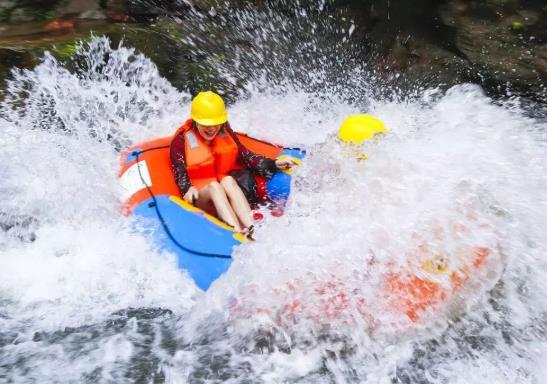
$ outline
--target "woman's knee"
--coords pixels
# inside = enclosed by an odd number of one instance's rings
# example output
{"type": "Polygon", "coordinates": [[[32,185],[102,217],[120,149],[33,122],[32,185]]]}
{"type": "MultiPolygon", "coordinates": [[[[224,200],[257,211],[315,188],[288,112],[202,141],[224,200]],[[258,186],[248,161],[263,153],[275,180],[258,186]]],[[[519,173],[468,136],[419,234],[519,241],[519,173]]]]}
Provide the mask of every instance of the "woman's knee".
{"type": "Polygon", "coordinates": [[[235,179],[231,176],[226,176],[221,180],[221,184],[224,189],[228,191],[231,190],[235,190],[233,189],[238,188],[238,185],[235,179]]]}
{"type": "Polygon", "coordinates": [[[220,194],[224,193],[224,189],[222,185],[216,181],[214,181],[207,185],[209,191],[213,194],[220,194]]]}

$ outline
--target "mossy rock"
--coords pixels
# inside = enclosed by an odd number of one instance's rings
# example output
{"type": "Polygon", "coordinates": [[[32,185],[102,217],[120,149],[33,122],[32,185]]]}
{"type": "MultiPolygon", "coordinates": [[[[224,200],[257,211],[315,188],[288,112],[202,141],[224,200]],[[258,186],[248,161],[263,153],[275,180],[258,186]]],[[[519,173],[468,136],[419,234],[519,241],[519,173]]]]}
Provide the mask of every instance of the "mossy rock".
{"type": "Polygon", "coordinates": [[[5,85],[5,79],[9,78],[11,70],[14,68],[27,68],[35,66],[39,62],[39,58],[33,53],[26,50],[21,49],[9,48],[0,48],[0,99],[2,98],[1,93],[1,89],[3,89],[5,85]]]}
{"type": "Polygon", "coordinates": [[[90,30],[93,30],[98,35],[106,33],[114,28],[118,25],[101,22],[93,21],[91,22],[83,22],[79,24],[78,28],[61,33],[52,33],[44,32],[43,23],[31,22],[18,25],[4,31],[4,35],[0,40],[0,88],[4,87],[4,80],[9,77],[12,67],[22,68],[32,68],[41,61],[45,52],[49,51],[55,58],[68,63],[71,56],[75,53],[78,41],[87,40],[91,38],[90,30]],[[28,31],[28,36],[23,33],[28,31]]]}
{"type": "Polygon", "coordinates": [[[80,41],[89,41],[92,37],[88,37],[74,42],[70,42],[55,44],[47,48],[47,49],[53,56],[59,60],[67,62],[76,52],[77,46],[80,41]]]}
{"type": "Polygon", "coordinates": [[[0,21],[8,23],[14,23],[28,21],[39,21],[48,20],[57,17],[63,8],[68,2],[68,0],[42,0],[38,1],[24,0],[12,0],[10,1],[0,1],[0,21]]]}
{"type": "Polygon", "coordinates": [[[156,64],[161,75],[170,81],[172,85],[181,90],[187,91],[193,94],[205,88],[213,88],[228,95],[237,93],[240,85],[229,82],[219,73],[218,68],[222,67],[228,60],[226,50],[230,49],[222,44],[221,28],[217,31],[208,31],[212,38],[211,46],[204,49],[208,52],[215,52],[204,54],[203,48],[199,50],[185,39],[195,33],[191,24],[184,22],[180,24],[169,18],[160,18],[153,24],[118,24],[118,28],[106,34],[111,40],[113,46],[117,46],[121,42],[126,46],[134,48],[149,58],[156,64]]]}

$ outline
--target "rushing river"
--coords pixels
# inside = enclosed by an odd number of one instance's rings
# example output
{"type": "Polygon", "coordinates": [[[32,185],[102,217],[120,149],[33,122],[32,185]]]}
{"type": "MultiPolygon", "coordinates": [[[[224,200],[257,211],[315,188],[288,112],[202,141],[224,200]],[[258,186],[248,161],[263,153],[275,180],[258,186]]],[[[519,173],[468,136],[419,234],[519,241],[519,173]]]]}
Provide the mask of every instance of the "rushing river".
{"type": "MultiPolygon", "coordinates": [[[[60,382],[275,383],[543,383],[547,374],[547,233],[547,125],[540,115],[523,111],[519,99],[496,104],[476,86],[464,83],[445,92],[433,89],[416,91],[409,96],[388,97],[366,69],[348,68],[332,74],[353,61],[348,57],[307,61],[316,49],[313,40],[304,45],[306,54],[286,63],[301,71],[278,71],[275,81],[262,75],[250,79],[229,109],[230,122],[237,130],[281,144],[306,146],[309,155],[296,175],[292,195],[283,218],[267,217],[256,232],[257,242],[236,248],[232,268],[205,293],[199,291],[184,272],[177,269],[173,255],[158,253],[149,239],[134,230],[133,220],[119,215],[121,191],[116,179],[120,148],[156,136],[171,134],[187,117],[191,95],[177,91],[158,72],[152,61],[126,47],[111,48],[105,39],[95,38],[80,47],[70,66],[47,56],[34,70],[14,73],[0,111],[0,383],[60,382]],[[494,250],[488,269],[457,295],[457,304],[428,314],[427,320],[410,325],[378,306],[366,308],[367,313],[382,320],[375,327],[357,310],[362,298],[368,303],[377,296],[377,281],[390,270],[405,268],[405,254],[423,242],[446,255],[464,245],[483,245],[494,250]],[[374,113],[391,129],[388,136],[361,149],[369,160],[359,161],[333,138],[343,117],[359,111],[374,113]],[[334,315],[325,314],[324,294],[330,288],[346,296],[334,315]],[[287,307],[297,302],[302,310],[288,314],[287,307]],[[454,236],[454,225],[465,228],[464,235],[454,236]]],[[[221,69],[226,74],[250,69],[230,66],[221,69]]],[[[279,64],[295,53],[271,61],[279,64]]],[[[264,45],[272,38],[263,33],[264,45]]],[[[351,35],[352,27],[342,32],[351,35]]]]}

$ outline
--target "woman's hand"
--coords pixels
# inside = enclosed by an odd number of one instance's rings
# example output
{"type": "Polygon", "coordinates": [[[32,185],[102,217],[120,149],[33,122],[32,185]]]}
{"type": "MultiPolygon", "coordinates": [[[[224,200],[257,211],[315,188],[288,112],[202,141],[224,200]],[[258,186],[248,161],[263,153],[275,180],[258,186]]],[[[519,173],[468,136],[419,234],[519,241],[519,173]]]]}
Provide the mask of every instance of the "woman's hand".
{"type": "Polygon", "coordinates": [[[298,164],[295,161],[289,158],[282,158],[280,159],[275,160],[275,164],[278,169],[281,170],[287,170],[298,164]]]}
{"type": "Polygon", "coordinates": [[[185,201],[191,204],[195,204],[195,203],[199,198],[199,193],[197,189],[195,187],[191,186],[190,188],[183,197],[185,201]]]}

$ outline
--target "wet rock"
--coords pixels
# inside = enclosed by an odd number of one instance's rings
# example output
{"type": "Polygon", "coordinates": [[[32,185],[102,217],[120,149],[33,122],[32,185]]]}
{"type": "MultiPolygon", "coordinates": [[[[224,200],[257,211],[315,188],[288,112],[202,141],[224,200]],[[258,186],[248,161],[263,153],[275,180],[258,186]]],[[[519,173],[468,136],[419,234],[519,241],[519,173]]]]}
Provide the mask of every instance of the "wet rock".
{"type": "Polygon", "coordinates": [[[367,30],[361,38],[363,45],[371,44],[371,51],[376,53],[376,66],[381,76],[387,80],[387,85],[404,87],[421,86],[436,86],[437,81],[448,85],[464,81],[470,81],[482,84],[490,94],[504,96],[516,94],[528,96],[540,100],[546,100],[547,73],[544,55],[547,30],[547,9],[544,3],[538,0],[449,0],[441,2],[430,0],[416,0],[410,8],[407,2],[398,0],[361,2],[339,0],[338,6],[348,9],[359,30],[367,30]]]}
{"type": "Polygon", "coordinates": [[[107,33],[106,36],[110,38],[113,46],[117,46],[121,41],[125,46],[132,47],[143,53],[157,65],[162,75],[168,78],[173,78],[177,67],[177,63],[179,55],[179,47],[176,40],[177,35],[175,31],[171,30],[167,26],[163,27],[158,25],[151,27],[144,24],[119,24],[117,28],[107,33]]]}
{"type": "Polygon", "coordinates": [[[438,2],[431,0],[416,0],[410,8],[407,2],[400,0],[393,0],[389,2],[376,1],[366,2],[353,1],[345,2],[349,17],[355,22],[357,31],[361,31],[361,35],[357,34],[352,38],[360,40],[360,45],[369,47],[368,53],[363,57],[379,75],[386,89],[393,88],[408,91],[418,88],[440,86],[446,88],[463,81],[469,63],[454,44],[454,28],[452,24],[452,14],[445,13],[442,18],[438,11],[438,2]]]}
{"type": "Polygon", "coordinates": [[[79,0],[69,0],[67,4],[63,9],[63,13],[65,17],[69,16],[76,17],[82,19],[104,19],[107,17],[106,12],[102,8],[99,1],[79,0]]]}
{"type": "Polygon", "coordinates": [[[101,8],[103,9],[110,19],[118,22],[122,22],[127,21],[128,17],[126,2],[125,0],[101,0],[100,3],[101,8]]]}
{"type": "MultiPolygon", "coordinates": [[[[12,67],[31,68],[41,60],[45,51],[49,51],[53,56],[66,62],[70,69],[68,60],[74,53],[78,41],[91,38],[91,30],[95,36],[106,35],[115,47],[120,44],[131,47],[144,54],[156,64],[162,76],[166,77],[174,86],[182,90],[196,90],[209,86],[221,89],[226,88],[213,66],[223,60],[223,52],[217,49],[223,45],[210,46],[211,51],[216,53],[205,54],[196,50],[191,41],[195,32],[193,24],[169,17],[156,18],[155,23],[113,23],[107,20],[86,20],[78,18],[67,18],[55,19],[44,22],[31,22],[5,27],[0,38],[0,79],[3,84],[12,67]]],[[[212,42],[218,42],[222,33],[220,26],[212,38],[212,42]]],[[[82,9],[69,8],[76,12],[82,9]]]]}
{"type": "Polygon", "coordinates": [[[62,0],[43,0],[39,1],[23,0],[2,0],[0,3],[0,22],[15,23],[19,22],[47,20],[58,16],[61,12],[64,1],[62,0]]]}
{"type": "Polygon", "coordinates": [[[534,25],[539,22],[540,22],[541,17],[541,13],[538,11],[536,11],[528,9],[525,9],[521,10],[517,10],[517,14],[521,17],[523,25],[530,26],[534,25]]]}
{"type": "Polygon", "coordinates": [[[33,67],[37,62],[37,58],[31,53],[23,49],[20,49],[8,47],[0,47],[0,89],[2,88],[4,79],[8,77],[10,72],[12,68],[26,68],[33,67]]]}
{"type": "Polygon", "coordinates": [[[423,39],[413,37],[409,35],[398,35],[394,42],[380,62],[377,71],[395,87],[405,89],[425,88],[438,86],[448,88],[464,81],[467,65],[467,61],[453,52],[435,45],[423,39]]]}
{"type": "MultiPolygon", "coordinates": [[[[205,87],[216,88],[228,94],[235,93],[260,63],[248,63],[246,59],[233,64],[233,51],[252,52],[258,57],[271,47],[257,48],[251,25],[246,32],[231,30],[227,21],[234,8],[273,9],[288,19],[300,17],[296,11],[305,11],[309,17],[315,17],[323,11],[333,16],[333,27],[348,28],[348,22],[352,22],[350,37],[356,49],[351,53],[375,70],[388,86],[405,88],[447,86],[466,81],[481,83],[491,94],[507,95],[516,93],[541,99],[545,97],[547,10],[540,0],[416,0],[410,8],[407,0],[372,0],[365,2],[357,0],[335,0],[326,2],[320,7],[316,1],[301,0],[298,4],[268,0],[241,0],[230,2],[219,0],[99,0],[95,1],[75,0],[34,2],[19,0],[0,0],[0,19],[11,19],[13,12],[35,14],[40,12],[49,19],[42,24],[35,22],[0,27],[0,57],[5,57],[0,66],[0,76],[5,76],[11,66],[32,66],[47,49],[63,60],[70,56],[77,40],[89,38],[90,29],[97,35],[106,34],[116,44],[123,40],[125,45],[134,47],[152,59],[157,64],[161,74],[179,88],[192,92],[205,87]],[[229,73],[232,80],[228,81],[219,71],[229,73]],[[193,24],[199,19],[199,27],[193,24]]],[[[291,52],[289,47],[280,47],[287,50],[280,54],[312,61],[300,52],[291,52]]],[[[305,30],[290,37],[300,41],[308,37],[305,30]]],[[[273,64],[270,72],[280,70],[273,64]]],[[[332,41],[340,35],[333,34],[332,41]]]]}
{"type": "Polygon", "coordinates": [[[102,0],[100,2],[102,6],[109,13],[110,17],[123,21],[131,20],[136,21],[149,21],[161,16],[179,16],[185,14],[192,6],[192,1],[176,0],[102,0]],[[125,15],[125,19],[121,19],[121,15],[125,15]]]}
{"type": "Polygon", "coordinates": [[[467,3],[455,0],[448,2],[443,10],[444,15],[443,20],[455,28],[455,44],[459,50],[470,63],[470,79],[478,82],[489,88],[503,92],[515,93],[542,98],[546,97],[547,72],[545,70],[546,62],[542,54],[547,30],[547,26],[539,15],[540,10],[532,8],[516,10],[520,2],[512,1],[492,1],[483,3],[472,1],[467,3]],[[540,23],[540,28],[533,28],[540,23]]]}
{"type": "Polygon", "coordinates": [[[139,19],[146,18],[144,19],[153,18],[162,15],[168,14],[171,10],[171,6],[174,1],[166,0],[153,1],[145,0],[128,0],[126,3],[127,10],[129,15],[134,18],[139,19]]]}
{"type": "Polygon", "coordinates": [[[183,41],[185,34],[180,28],[178,24],[170,18],[160,18],[153,25],[143,24],[119,24],[117,28],[105,34],[110,40],[114,47],[121,43],[126,46],[134,48],[148,57],[156,64],[162,76],[166,78],[176,87],[184,90],[188,89],[188,84],[193,81],[189,78],[194,74],[191,67],[192,63],[190,48],[183,41]]]}
{"type": "Polygon", "coordinates": [[[118,24],[114,24],[100,20],[67,20],[55,19],[48,21],[21,23],[3,27],[0,36],[0,100],[2,96],[1,90],[5,87],[5,80],[9,79],[12,68],[32,68],[42,60],[45,51],[49,51],[55,57],[66,62],[73,54],[79,41],[91,38],[90,31],[94,31],[95,35],[107,34],[119,28],[118,24]]]}

